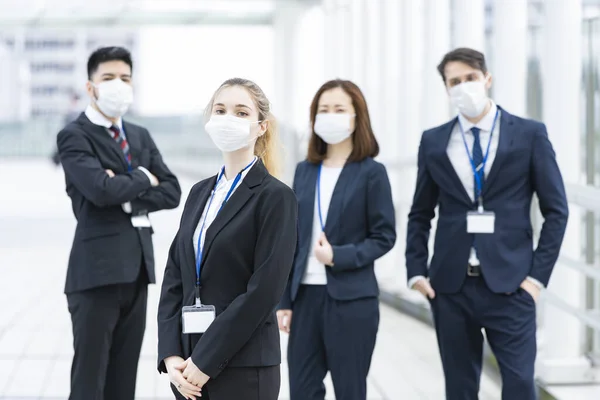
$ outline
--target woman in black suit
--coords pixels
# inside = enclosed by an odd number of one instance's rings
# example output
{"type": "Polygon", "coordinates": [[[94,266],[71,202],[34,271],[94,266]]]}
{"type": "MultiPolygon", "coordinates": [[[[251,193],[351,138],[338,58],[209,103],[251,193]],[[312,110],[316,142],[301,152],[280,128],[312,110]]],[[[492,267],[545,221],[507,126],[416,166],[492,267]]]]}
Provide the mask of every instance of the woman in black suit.
{"type": "Polygon", "coordinates": [[[189,193],[178,232],[171,246],[165,271],[158,313],[158,370],[168,373],[176,398],[221,400],[244,399],[277,400],[280,386],[280,342],[274,310],[282,295],[291,269],[296,242],[297,201],[292,190],[273,176],[277,170],[275,159],[277,149],[275,121],[269,110],[269,102],[260,88],[252,82],[241,79],[230,79],[217,90],[208,106],[206,130],[223,154],[224,166],[217,175],[196,184],[189,193]]]}
{"type": "Polygon", "coordinates": [[[396,240],[394,210],[390,186],[385,167],[372,159],[378,154],[379,148],[371,127],[366,101],[358,87],[350,81],[334,80],[324,84],[315,95],[310,111],[313,130],[309,145],[307,160],[297,166],[293,185],[298,201],[299,234],[293,270],[278,312],[279,328],[289,333],[288,357],[291,400],[323,400],[325,396],[323,381],[328,371],[331,372],[336,398],[346,400],[366,400],[366,380],[375,344],[379,320],[378,289],[373,262],[391,250],[396,240]]]}

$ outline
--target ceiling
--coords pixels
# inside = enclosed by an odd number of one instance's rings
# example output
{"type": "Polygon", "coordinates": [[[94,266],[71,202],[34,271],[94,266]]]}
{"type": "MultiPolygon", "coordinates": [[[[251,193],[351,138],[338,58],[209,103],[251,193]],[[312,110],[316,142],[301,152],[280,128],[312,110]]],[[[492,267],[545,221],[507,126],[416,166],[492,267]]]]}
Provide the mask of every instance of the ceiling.
{"type": "Polygon", "coordinates": [[[152,25],[220,24],[271,24],[276,2],[282,0],[0,0],[0,27],[57,27],[123,25],[127,26],[152,25]]]}

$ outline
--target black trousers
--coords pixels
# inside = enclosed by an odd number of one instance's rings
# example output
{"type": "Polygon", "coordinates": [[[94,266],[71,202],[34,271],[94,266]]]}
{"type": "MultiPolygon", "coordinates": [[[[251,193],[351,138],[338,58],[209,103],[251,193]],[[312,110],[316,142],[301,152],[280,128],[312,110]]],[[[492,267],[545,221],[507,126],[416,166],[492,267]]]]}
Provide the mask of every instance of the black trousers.
{"type": "Polygon", "coordinates": [[[486,337],[498,363],[502,379],[502,400],[534,400],[538,399],[534,377],[534,367],[536,355],[536,304],[531,296],[521,288],[511,294],[493,293],[487,286],[482,278],[468,277],[460,292],[452,294],[437,293],[431,304],[445,377],[446,400],[477,400],[480,387],[480,378],[482,367],[483,338],[481,330],[485,329],[486,337]]]}
{"type": "Polygon", "coordinates": [[[72,322],[74,341],[74,355],[71,373],[71,387],[70,400],[133,400],[135,396],[137,369],[146,323],[147,289],[148,281],[143,267],[138,280],[132,283],[105,286],[66,295],[72,322]]]}
{"type": "Polygon", "coordinates": [[[323,400],[325,396],[324,378],[330,370],[336,398],[344,400],[366,400],[367,378],[375,345],[379,321],[379,303],[377,298],[368,298],[349,301],[339,301],[329,297],[326,286],[301,285],[293,307],[290,336],[288,346],[288,357],[291,400],[323,400]]]}
{"type": "MultiPolygon", "coordinates": [[[[196,400],[277,400],[279,396],[281,376],[280,375],[280,366],[260,367],[228,367],[214,380],[209,380],[202,390],[202,396],[196,400]]],[[[171,384],[171,389],[175,395],[175,399],[180,400],[186,399],[171,384]]]]}

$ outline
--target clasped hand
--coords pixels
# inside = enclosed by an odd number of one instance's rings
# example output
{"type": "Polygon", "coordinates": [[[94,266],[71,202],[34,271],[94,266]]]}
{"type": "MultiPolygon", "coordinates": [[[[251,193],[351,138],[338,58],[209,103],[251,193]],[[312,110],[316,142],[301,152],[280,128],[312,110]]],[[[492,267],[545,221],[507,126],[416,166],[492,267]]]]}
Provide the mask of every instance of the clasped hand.
{"type": "Polygon", "coordinates": [[[322,232],[316,245],[314,250],[315,256],[318,261],[327,266],[333,266],[333,250],[331,245],[328,241],[324,232],[322,232]]]}
{"type": "Polygon", "coordinates": [[[197,397],[202,397],[201,391],[203,387],[209,379],[209,376],[200,371],[190,358],[186,360],[176,355],[165,360],[165,363],[170,381],[181,394],[183,396],[189,400],[197,400],[197,397]]]}

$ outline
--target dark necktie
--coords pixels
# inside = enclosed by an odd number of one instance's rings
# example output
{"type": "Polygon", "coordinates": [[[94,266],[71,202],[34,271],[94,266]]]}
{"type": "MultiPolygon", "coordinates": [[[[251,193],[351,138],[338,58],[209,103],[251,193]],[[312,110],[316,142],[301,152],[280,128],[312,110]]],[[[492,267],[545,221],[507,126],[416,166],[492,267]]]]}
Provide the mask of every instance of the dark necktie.
{"type": "Polygon", "coordinates": [[[114,125],[109,128],[109,129],[112,133],[115,140],[120,147],[123,152],[123,153],[128,164],[131,165],[131,155],[129,151],[129,146],[125,137],[121,133],[121,131],[118,126],[114,125]]]}
{"type": "Polygon", "coordinates": [[[483,160],[483,156],[480,139],[480,128],[475,127],[471,128],[474,139],[472,151],[473,163],[476,169],[474,176],[474,195],[475,203],[477,204],[479,200],[481,194],[479,189],[483,190],[484,176],[483,160]],[[478,178],[481,185],[480,189],[477,184],[478,178]]]}

